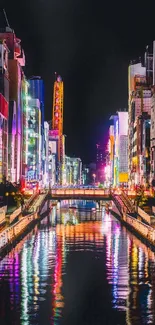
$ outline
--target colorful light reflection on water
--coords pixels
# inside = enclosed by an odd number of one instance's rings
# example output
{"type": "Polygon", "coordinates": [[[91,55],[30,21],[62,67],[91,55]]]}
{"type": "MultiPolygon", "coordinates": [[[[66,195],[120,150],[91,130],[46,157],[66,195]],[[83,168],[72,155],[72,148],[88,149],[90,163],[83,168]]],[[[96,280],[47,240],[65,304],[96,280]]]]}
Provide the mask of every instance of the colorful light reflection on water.
{"type": "Polygon", "coordinates": [[[103,210],[96,215],[97,221],[94,221],[94,212],[82,212],[66,210],[59,212],[54,209],[50,216],[46,217],[40,224],[0,261],[0,325],[7,325],[19,324],[24,325],[37,324],[41,325],[74,324],[112,324],[141,324],[155,324],[155,254],[122,226],[114,217],[103,210]]]}

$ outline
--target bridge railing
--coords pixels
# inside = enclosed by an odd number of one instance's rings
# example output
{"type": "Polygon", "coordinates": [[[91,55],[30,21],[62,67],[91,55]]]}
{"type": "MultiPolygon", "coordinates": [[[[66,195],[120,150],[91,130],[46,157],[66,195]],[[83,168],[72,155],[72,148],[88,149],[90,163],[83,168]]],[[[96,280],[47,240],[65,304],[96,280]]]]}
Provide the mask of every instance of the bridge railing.
{"type": "Polygon", "coordinates": [[[91,196],[108,196],[110,195],[110,191],[109,190],[97,189],[51,189],[51,194],[54,195],[62,196],[63,195],[81,195],[88,196],[86,195],[91,196]]]}
{"type": "Polygon", "coordinates": [[[62,191],[66,194],[71,194],[78,193],[78,191],[81,195],[82,191],[84,193],[89,193],[90,190],[94,195],[94,193],[101,194],[109,195],[111,193],[119,195],[123,194],[125,196],[129,198],[130,197],[134,197],[136,195],[135,192],[128,189],[124,190],[117,188],[119,189],[112,189],[114,188],[109,189],[91,188],[54,188],[50,189],[50,192],[54,194],[62,193],[62,191]]]}

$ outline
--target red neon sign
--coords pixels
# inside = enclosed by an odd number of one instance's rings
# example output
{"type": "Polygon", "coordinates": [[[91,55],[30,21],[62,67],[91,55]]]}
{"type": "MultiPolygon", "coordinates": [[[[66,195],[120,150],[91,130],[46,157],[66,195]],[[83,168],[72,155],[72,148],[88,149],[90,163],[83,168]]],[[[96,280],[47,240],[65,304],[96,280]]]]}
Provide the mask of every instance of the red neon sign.
{"type": "Polygon", "coordinates": [[[8,118],[8,103],[2,94],[0,92],[0,112],[7,120],[8,118]]]}

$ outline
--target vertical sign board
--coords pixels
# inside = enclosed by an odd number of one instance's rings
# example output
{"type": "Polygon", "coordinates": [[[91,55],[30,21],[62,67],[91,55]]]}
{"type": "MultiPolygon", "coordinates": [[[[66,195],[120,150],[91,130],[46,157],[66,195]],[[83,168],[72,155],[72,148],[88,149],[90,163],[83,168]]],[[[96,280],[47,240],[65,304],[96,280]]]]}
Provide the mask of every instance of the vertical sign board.
{"type": "Polygon", "coordinates": [[[4,222],[5,221],[6,209],[8,207],[5,206],[1,208],[0,209],[0,224],[4,222]]]}

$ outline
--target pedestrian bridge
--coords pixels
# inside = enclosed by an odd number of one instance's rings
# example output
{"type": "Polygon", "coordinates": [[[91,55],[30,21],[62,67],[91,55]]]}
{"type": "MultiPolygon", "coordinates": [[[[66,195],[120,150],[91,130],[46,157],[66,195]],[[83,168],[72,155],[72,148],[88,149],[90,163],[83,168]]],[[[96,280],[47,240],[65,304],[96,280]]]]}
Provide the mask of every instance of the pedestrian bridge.
{"type": "Polygon", "coordinates": [[[50,195],[52,199],[60,200],[69,199],[95,200],[109,200],[111,199],[111,195],[110,190],[106,189],[75,189],[67,188],[69,189],[62,188],[60,189],[51,189],[50,191],[50,195]]]}
{"type": "Polygon", "coordinates": [[[129,191],[102,189],[95,188],[89,189],[81,188],[77,189],[69,188],[59,188],[57,189],[51,189],[49,192],[49,199],[57,200],[61,201],[62,200],[93,200],[95,201],[112,200],[115,204],[118,210],[121,215],[123,214],[123,211],[126,211],[128,213],[134,213],[135,209],[134,205],[130,198],[135,198],[135,194],[128,190],[129,191]]]}

